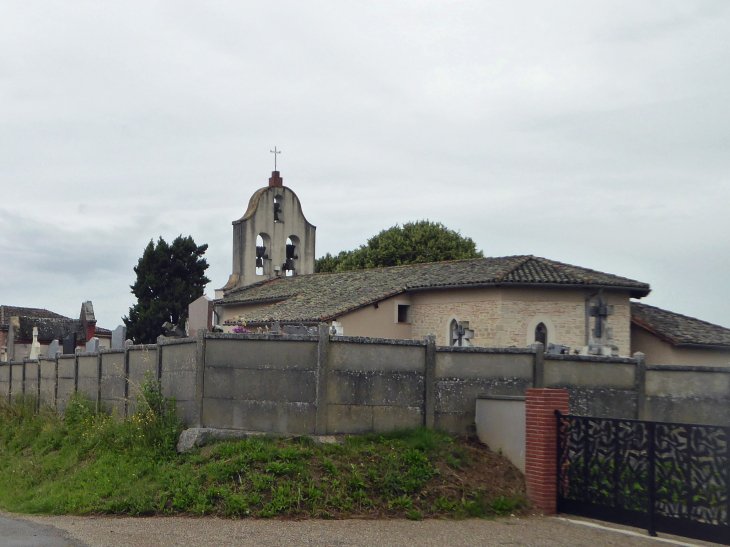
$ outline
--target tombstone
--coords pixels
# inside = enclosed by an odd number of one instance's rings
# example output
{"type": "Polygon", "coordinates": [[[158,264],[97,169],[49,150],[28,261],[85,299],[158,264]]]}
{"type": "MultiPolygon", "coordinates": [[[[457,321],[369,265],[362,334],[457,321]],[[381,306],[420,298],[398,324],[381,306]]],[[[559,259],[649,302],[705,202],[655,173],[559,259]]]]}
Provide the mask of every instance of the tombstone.
{"type": "Polygon", "coordinates": [[[97,337],[92,337],[86,344],[86,352],[89,353],[98,353],[99,349],[99,338],[97,337]]]}
{"type": "Polygon", "coordinates": [[[53,340],[48,347],[48,359],[55,359],[56,355],[59,350],[59,344],[58,340],[53,340]]]}
{"type": "Polygon", "coordinates": [[[38,341],[38,327],[33,327],[33,339],[30,353],[29,358],[32,360],[37,360],[39,356],[40,352],[40,344],[38,341]]]}
{"type": "Polygon", "coordinates": [[[120,349],[124,347],[124,343],[126,338],[126,327],[120,324],[117,328],[112,331],[111,348],[114,349],[120,349]]]}
{"type": "Polygon", "coordinates": [[[71,355],[75,353],[76,344],[77,340],[77,333],[73,332],[67,335],[63,340],[63,355],[71,355]]]}
{"type": "Polygon", "coordinates": [[[133,340],[129,339],[127,339],[126,341],[125,339],[124,345],[125,347],[129,347],[134,345],[134,344],[133,340]]]}
{"type": "Polygon", "coordinates": [[[303,325],[285,325],[283,328],[283,333],[286,334],[304,335],[308,335],[309,333],[308,329],[303,325]]]}

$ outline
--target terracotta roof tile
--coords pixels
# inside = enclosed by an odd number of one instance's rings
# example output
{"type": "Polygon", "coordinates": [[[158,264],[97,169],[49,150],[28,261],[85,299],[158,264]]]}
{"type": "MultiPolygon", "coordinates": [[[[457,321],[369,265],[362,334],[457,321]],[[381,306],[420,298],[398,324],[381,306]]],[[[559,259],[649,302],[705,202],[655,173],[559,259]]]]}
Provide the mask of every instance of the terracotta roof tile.
{"type": "Polygon", "coordinates": [[[330,320],[350,311],[409,290],[449,287],[465,287],[483,285],[530,285],[543,284],[593,287],[600,286],[629,290],[634,297],[646,296],[650,289],[648,284],[609,274],[528,255],[520,256],[483,258],[319,274],[303,275],[264,281],[227,292],[217,303],[224,305],[243,303],[269,303],[264,307],[244,315],[245,321],[258,322],[282,321],[299,322],[313,322],[330,320]]]}
{"type": "Polygon", "coordinates": [[[11,317],[16,316],[40,318],[70,319],[69,318],[45,309],[0,305],[0,326],[8,326],[11,317]]]}
{"type": "Polygon", "coordinates": [[[691,317],[641,303],[631,302],[632,322],[656,334],[674,345],[725,346],[730,347],[730,329],[691,317]]]}

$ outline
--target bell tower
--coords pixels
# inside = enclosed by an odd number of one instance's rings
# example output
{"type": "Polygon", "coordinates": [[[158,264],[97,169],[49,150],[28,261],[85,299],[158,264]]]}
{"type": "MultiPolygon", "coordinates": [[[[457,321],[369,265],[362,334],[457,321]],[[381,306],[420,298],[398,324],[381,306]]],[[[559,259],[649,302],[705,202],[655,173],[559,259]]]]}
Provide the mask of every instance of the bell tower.
{"type": "Polygon", "coordinates": [[[279,171],[273,171],[268,186],[257,190],[250,199],[247,210],[240,219],[233,221],[233,256],[232,273],[227,283],[223,288],[216,291],[216,298],[222,297],[225,292],[261,281],[304,274],[314,273],[316,227],[309,223],[304,216],[299,199],[293,191],[284,185],[279,171]]]}

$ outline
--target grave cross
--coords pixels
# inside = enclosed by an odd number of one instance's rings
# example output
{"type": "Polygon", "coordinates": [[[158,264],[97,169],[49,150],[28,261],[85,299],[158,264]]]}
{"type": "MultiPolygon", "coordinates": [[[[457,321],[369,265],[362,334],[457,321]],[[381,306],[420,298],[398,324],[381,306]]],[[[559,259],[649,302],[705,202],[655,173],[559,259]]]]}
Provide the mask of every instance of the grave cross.
{"type": "Polygon", "coordinates": [[[271,151],[270,152],[274,154],[275,162],[275,171],[277,170],[276,163],[277,158],[277,154],[279,154],[282,152],[277,150],[275,145],[275,149],[271,151]]]}
{"type": "Polygon", "coordinates": [[[607,320],[608,316],[613,315],[613,306],[609,306],[599,297],[589,311],[589,315],[595,317],[594,338],[601,339],[603,335],[603,326],[604,320],[607,320]]]}

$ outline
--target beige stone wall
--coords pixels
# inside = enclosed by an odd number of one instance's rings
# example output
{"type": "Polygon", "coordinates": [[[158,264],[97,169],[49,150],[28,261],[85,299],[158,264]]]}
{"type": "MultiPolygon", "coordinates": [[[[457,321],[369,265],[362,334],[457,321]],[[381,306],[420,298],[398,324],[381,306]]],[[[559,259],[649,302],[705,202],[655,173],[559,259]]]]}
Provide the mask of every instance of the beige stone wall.
{"type": "MultiPolygon", "coordinates": [[[[435,334],[438,345],[448,345],[449,327],[451,320],[468,321],[475,332],[473,346],[490,347],[524,347],[534,342],[534,330],[539,322],[544,322],[548,329],[548,342],[578,348],[585,346],[585,298],[594,293],[579,289],[500,288],[490,287],[469,289],[437,290],[407,293],[379,302],[377,308],[372,304],[339,317],[345,336],[362,336],[405,339],[422,339],[429,334],[435,334]],[[411,305],[411,323],[397,323],[397,304],[411,305]]],[[[620,356],[630,356],[630,305],[629,294],[625,292],[603,293],[609,305],[614,305],[614,315],[609,317],[608,324],[613,333],[612,343],[618,346],[620,356]]],[[[221,322],[250,311],[264,307],[269,304],[249,304],[219,308],[221,322]]]]}
{"type": "MultiPolygon", "coordinates": [[[[412,337],[417,340],[432,332],[437,338],[437,344],[448,345],[448,331],[451,320],[468,321],[476,333],[472,342],[476,346],[508,347],[513,346],[524,347],[534,341],[534,330],[539,322],[544,322],[548,328],[548,342],[578,348],[585,345],[585,298],[591,294],[583,290],[512,288],[482,288],[467,290],[447,290],[413,293],[413,314],[412,337]]],[[[618,346],[620,356],[630,356],[630,304],[628,292],[604,293],[609,304],[614,305],[614,314],[607,321],[613,333],[612,343],[618,346]]]]}
{"type": "Polygon", "coordinates": [[[717,366],[730,366],[730,350],[685,348],[676,348],[671,344],[664,341],[652,333],[637,325],[631,325],[631,353],[639,351],[646,355],[646,364],[678,365],[717,366]]]}

